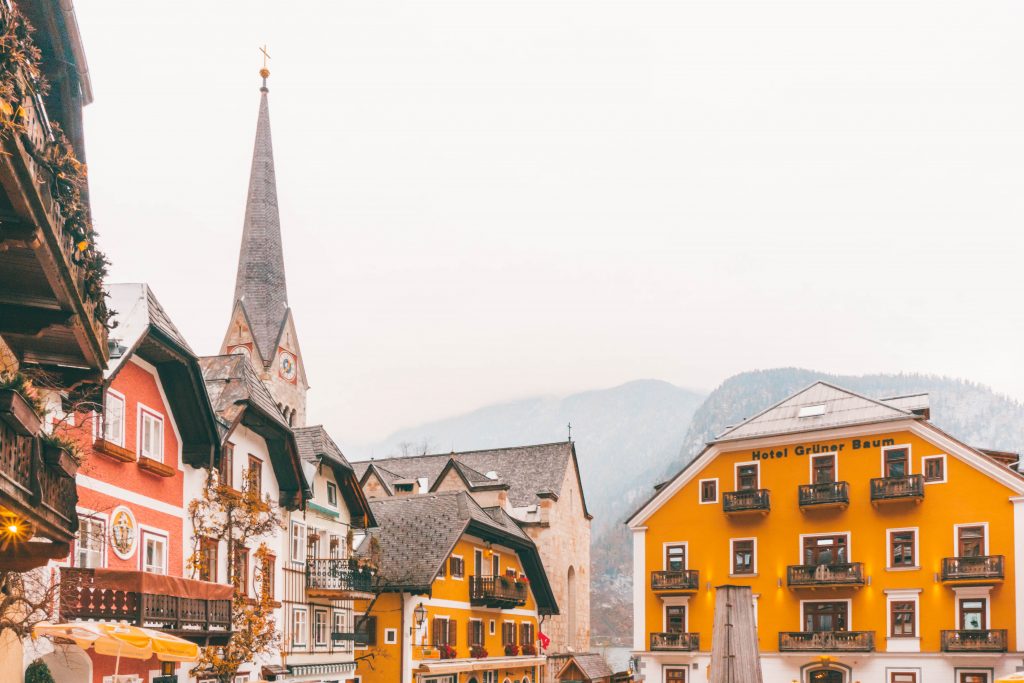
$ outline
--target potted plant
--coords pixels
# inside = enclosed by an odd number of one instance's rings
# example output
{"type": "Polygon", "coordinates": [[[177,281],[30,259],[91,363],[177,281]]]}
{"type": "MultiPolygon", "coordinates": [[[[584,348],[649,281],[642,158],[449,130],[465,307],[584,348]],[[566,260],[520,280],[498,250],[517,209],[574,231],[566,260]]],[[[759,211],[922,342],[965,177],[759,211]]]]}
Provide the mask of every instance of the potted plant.
{"type": "Polygon", "coordinates": [[[531,656],[535,656],[538,653],[536,645],[532,644],[524,644],[522,647],[522,654],[531,656]]]}
{"type": "Polygon", "coordinates": [[[505,656],[515,656],[519,655],[520,651],[519,647],[514,644],[507,644],[505,647],[505,656]]]}
{"type": "Polygon", "coordinates": [[[5,422],[17,433],[23,436],[37,436],[41,429],[41,416],[44,411],[42,403],[38,398],[28,379],[20,373],[0,375],[0,418],[5,422]]]}
{"type": "Polygon", "coordinates": [[[488,653],[486,649],[481,645],[472,645],[470,652],[471,657],[477,659],[482,659],[487,657],[488,653]]]}
{"type": "Polygon", "coordinates": [[[456,652],[455,648],[450,645],[446,644],[441,644],[437,646],[440,659],[454,659],[456,656],[456,652]]]}
{"type": "Polygon", "coordinates": [[[67,436],[44,434],[42,438],[42,450],[44,463],[62,477],[74,478],[81,463],[81,455],[77,444],[67,436]]]}

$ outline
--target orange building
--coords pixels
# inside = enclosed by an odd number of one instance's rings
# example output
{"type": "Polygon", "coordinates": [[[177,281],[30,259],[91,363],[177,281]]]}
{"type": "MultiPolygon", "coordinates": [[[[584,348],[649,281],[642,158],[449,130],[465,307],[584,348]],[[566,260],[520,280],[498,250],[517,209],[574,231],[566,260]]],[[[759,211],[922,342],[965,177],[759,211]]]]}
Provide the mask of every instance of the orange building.
{"type": "Polygon", "coordinates": [[[543,627],[545,617],[558,612],[537,548],[515,521],[499,507],[483,508],[466,492],[452,492],[373,500],[369,504],[378,525],[360,545],[356,556],[378,567],[377,598],[356,604],[356,654],[358,679],[363,683],[534,683],[544,674],[543,627]]]}
{"type": "Polygon", "coordinates": [[[719,435],[699,456],[665,485],[627,521],[634,538],[634,648],[645,681],[687,683],[707,681],[716,585],[747,585],[752,589],[764,680],[806,683],[989,683],[1019,666],[1024,648],[1024,598],[1018,586],[1024,579],[1024,477],[1006,464],[1005,454],[992,455],[966,445],[931,424],[926,395],[875,400],[819,382],[719,435]]]}

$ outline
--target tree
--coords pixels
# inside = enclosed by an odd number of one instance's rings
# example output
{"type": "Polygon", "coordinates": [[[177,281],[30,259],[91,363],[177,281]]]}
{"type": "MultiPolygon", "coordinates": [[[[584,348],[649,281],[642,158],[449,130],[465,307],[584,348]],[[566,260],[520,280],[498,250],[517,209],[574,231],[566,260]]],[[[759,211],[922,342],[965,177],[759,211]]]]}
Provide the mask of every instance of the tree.
{"type": "Polygon", "coordinates": [[[26,668],[24,678],[25,683],[54,683],[54,679],[47,664],[40,659],[36,659],[26,668]]]}
{"type": "Polygon", "coordinates": [[[284,527],[279,510],[269,497],[261,498],[259,489],[247,472],[243,474],[241,492],[218,482],[216,473],[211,472],[201,496],[189,503],[189,512],[194,531],[193,539],[194,549],[189,561],[193,578],[197,578],[204,564],[203,539],[227,543],[228,574],[236,588],[232,601],[232,634],[226,646],[206,646],[191,674],[230,683],[241,666],[259,656],[274,653],[281,638],[275,624],[272,568],[269,548],[263,540],[284,527]],[[254,554],[255,562],[253,577],[254,598],[248,597],[245,586],[244,566],[239,566],[240,553],[256,542],[260,542],[254,554]]]}

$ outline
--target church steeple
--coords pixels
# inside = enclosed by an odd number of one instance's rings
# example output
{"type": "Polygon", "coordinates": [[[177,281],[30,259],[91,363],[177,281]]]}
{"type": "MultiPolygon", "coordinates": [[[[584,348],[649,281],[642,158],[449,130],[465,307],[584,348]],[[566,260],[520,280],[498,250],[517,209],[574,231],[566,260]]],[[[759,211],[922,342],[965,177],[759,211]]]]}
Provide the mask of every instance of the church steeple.
{"type": "Polygon", "coordinates": [[[222,353],[243,353],[248,355],[287,419],[296,426],[303,426],[305,418],[305,395],[307,386],[296,334],[288,302],[269,113],[266,60],[268,56],[264,50],[264,66],[261,70],[260,101],[236,279],[232,318],[222,348],[222,353]]]}

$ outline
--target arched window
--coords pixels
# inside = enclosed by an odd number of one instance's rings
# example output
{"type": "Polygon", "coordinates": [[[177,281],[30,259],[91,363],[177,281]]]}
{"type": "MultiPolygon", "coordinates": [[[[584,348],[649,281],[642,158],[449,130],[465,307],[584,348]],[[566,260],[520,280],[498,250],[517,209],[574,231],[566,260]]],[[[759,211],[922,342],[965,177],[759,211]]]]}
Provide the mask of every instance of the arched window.
{"type": "Polygon", "coordinates": [[[576,641],[576,621],[577,601],[576,596],[575,573],[574,567],[570,566],[568,570],[567,580],[568,588],[568,596],[567,600],[568,604],[567,619],[567,644],[569,648],[574,649],[576,641]]]}

